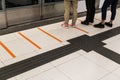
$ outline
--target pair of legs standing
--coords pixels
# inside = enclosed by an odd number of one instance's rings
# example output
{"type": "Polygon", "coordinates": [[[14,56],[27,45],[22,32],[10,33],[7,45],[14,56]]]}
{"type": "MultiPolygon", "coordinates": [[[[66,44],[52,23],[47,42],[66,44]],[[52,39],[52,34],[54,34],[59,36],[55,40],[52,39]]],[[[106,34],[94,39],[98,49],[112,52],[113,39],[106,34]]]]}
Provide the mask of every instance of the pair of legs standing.
{"type": "Polygon", "coordinates": [[[115,19],[116,13],[117,4],[118,0],[105,0],[102,7],[102,19],[100,23],[95,25],[94,26],[94,27],[99,28],[104,28],[104,24],[105,24],[110,27],[112,27],[113,21],[115,19]],[[109,22],[105,22],[107,13],[107,9],[111,4],[111,17],[109,22]]]}
{"type": "Polygon", "coordinates": [[[89,23],[93,23],[94,22],[95,10],[95,0],[86,0],[86,7],[87,11],[86,15],[86,19],[84,21],[80,22],[85,25],[89,25],[89,23]]]}
{"type": "Polygon", "coordinates": [[[75,26],[77,18],[77,10],[78,4],[78,0],[64,0],[64,10],[65,8],[64,19],[65,21],[63,25],[66,27],[70,26],[69,25],[69,22],[70,12],[72,12],[72,22],[71,26],[75,26]]]}

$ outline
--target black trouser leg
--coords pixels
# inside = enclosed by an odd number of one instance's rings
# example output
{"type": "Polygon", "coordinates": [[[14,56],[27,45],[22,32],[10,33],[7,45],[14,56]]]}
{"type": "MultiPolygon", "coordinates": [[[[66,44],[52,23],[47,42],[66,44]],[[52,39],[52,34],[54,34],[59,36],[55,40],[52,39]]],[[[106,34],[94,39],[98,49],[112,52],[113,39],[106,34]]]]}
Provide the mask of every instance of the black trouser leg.
{"type": "Polygon", "coordinates": [[[102,7],[102,20],[106,20],[107,8],[110,6],[111,0],[105,0],[102,7]]]}
{"type": "Polygon", "coordinates": [[[95,0],[86,0],[86,6],[87,10],[86,21],[91,22],[95,21],[94,20],[95,10],[95,0]]]}
{"type": "Polygon", "coordinates": [[[112,12],[111,16],[111,20],[114,20],[116,13],[116,9],[118,0],[105,0],[105,1],[102,7],[102,20],[106,20],[107,10],[107,9],[111,4],[111,14],[112,12]]]}
{"type": "Polygon", "coordinates": [[[111,20],[114,20],[116,15],[116,9],[118,0],[112,0],[111,9],[111,14],[112,12],[111,16],[111,20]]]}

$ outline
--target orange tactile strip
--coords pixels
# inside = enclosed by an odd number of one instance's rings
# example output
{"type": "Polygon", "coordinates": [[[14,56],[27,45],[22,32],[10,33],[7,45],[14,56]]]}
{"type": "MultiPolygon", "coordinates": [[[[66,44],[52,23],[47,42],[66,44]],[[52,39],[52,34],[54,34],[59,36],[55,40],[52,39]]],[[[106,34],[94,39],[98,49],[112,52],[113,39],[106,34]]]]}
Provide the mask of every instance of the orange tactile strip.
{"type": "Polygon", "coordinates": [[[41,47],[39,46],[27,37],[23,34],[20,32],[17,33],[24,38],[26,40],[39,49],[41,49],[41,47]]]}
{"type": "Polygon", "coordinates": [[[47,32],[41,28],[39,27],[40,28],[36,28],[46,34],[54,39],[59,42],[61,42],[63,41],[59,39],[51,34],[47,32]]]}
{"type": "Polygon", "coordinates": [[[15,58],[16,57],[12,51],[5,46],[3,42],[0,41],[0,45],[5,49],[12,58],[15,58]]]}

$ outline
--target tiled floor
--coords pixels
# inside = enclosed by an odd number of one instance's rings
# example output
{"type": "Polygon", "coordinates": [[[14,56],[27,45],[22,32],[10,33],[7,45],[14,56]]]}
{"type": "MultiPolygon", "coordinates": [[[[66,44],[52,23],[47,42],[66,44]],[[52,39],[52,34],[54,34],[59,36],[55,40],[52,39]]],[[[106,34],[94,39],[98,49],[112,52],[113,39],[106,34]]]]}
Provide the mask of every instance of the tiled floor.
{"type": "MultiPolygon", "coordinates": [[[[80,24],[80,21],[85,19],[85,17],[82,17],[78,18],[77,23],[77,28],[72,28],[66,29],[60,26],[62,22],[43,26],[31,29],[13,33],[1,36],[0,37],[0,71],[4,70],[5,67],[11,65],[11,66],[18,63],[19,62],[44,53],[52,50],[56,50],[63,47],[67,45],[71,45],[71,43],[67,40],[70,40],[78,37],[78,38],[85,35],[89,37],[85,38],[85,39],[92,38],[100,38],[100,40],[98,39],[94,40],[96,41],[96,40],[100,41],[105,44],[105,45],[101,47],[108,49],[109,51],[113,51],[114,52],[112,53],[116,55],[110,55],[108,54],[110,53],[104,53],[105,55],[99,53],[98,49],[96,49],[85,51],[87,50],[83,48],[84,44],[79,50],[78,46],[75,48],[78,48],[77,51],[74,51],[68,55],[62,57],[58,59],[52,60],[49,62],[45,62],[47,63],[38,67],[32,67],[31,70],[24,71],[19,74],[14,76],[11,74],[12,77],[7,78],[7,80],[120,80],[120,65],[119,61],[115,61],[116,56],[118,58],[120,57],[120,33],[117,34],[110,37],[109,36],[114,29],[120,28],[120,22],[119,24],[120,18],[120,8],[117,9],[117,14],[116,19],[114,22],[114,26],[111,28],[107,27],[106,25],[104,29],[97,29],[93,27],[93,24],[86,26],[80,24]],[[106,37],[108,36],[108,38],[104,40],[101,39],[100,35],[104,35],[106,37]],[[109,35],[106,35],[106,33],[109,33],[109,35]],[[105,56],[106,54],[110,57],[105,56]],[[111,31],[109,32],[106,31],[111,31]],[[110,58],[112,57],[113,59],[110,58]]],[[[99,19],[101,19],[101,13],[99,13],[95,15],[95,20],[94,24],[99,23],[99,19]]],[[[109,13],[107,17],[107,22],[109,19],[110,15],[109,13]]],[[[1,75],[5,75],[0,72],[0,77],[1,75]]],[[[76,44],[72,44],[72,46],[76,46],[76,44]]],[[[43,59],[48,57],[43,56],[43,59]]],[[[100,52],[105,52],[104,50],[100,52]]],[[[63,50],[66,51],[67,53],[67,50],[63,50]]],[[[110,11],[107,12],[110,13],[110,11]]],[[[120,60],[120,59],[118,59],[116,60],[120,60]]],[[[98,48],[100,47],[95,47],[98,48]]],[[[59,54],[61,53],[56,53],[59,54]]],[[[55,55],[50,55],[53,56],[55,55]]]]}

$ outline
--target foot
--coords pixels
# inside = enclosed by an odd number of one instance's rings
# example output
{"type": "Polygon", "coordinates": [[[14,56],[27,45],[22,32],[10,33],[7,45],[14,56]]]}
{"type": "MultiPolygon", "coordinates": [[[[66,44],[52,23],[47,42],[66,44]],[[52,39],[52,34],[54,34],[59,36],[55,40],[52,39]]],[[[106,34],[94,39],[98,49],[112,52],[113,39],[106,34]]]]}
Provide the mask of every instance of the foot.
{"type": "Polygon", "coordinates": [[[77,26],[74,24],[69,25],[74,28],[77,26]]]}
{"type": "Polygon", "coordinates": [[[94,23],[94,21],[89,21],[90,23],[94,23]]]}
{"type": "Polygon", "coordinates": [[[63,26],[61,27],[69,28],[69,24],[64,23],[60,25],[63,26]]]}
{"type": "Polygon", "coordinates": [[[113,24],[109,22],[105,22],[105,25],[109,26],[107,27],[112,27],[113,25],[113,24]]]}
{"type": "Polygon", "coordinates": [[[81,24],[85,25],[89,25],[89,22],[85,20],[86,21],[82,21],[81,24]]]}
{"type": "Polygon", "coordinates": [[[94,27],[97,28],[104,28],[104,24],[100,23],[99,24],[95,24],[94,27]]]}

